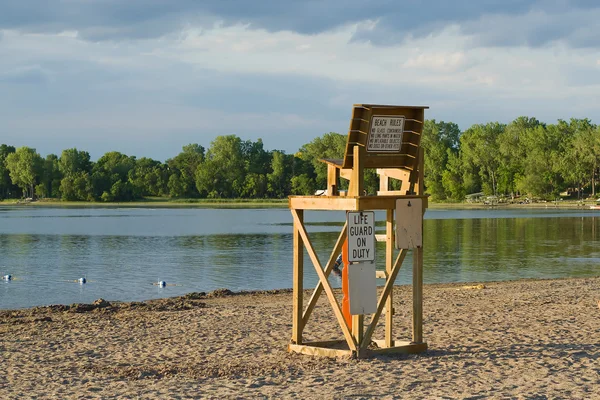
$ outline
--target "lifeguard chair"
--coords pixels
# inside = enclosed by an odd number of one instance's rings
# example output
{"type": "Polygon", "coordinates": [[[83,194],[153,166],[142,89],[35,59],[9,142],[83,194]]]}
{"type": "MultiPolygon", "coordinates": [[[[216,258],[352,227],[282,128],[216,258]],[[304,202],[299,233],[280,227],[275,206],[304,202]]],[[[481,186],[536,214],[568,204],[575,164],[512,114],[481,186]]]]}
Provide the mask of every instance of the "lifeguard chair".
{"type": "Polygon", "coordinates": [[[420,143],[426,107],[360,104],[354,105],[343,159],[322,159],[328,165],[327,196],[289,196],[289,205],[293,218],[293,304],[292,337],[288,348],[289,352],[336,357],[350,355],[361,358],[380,353],[418,353],[427,349],[422,332],[422,298],[423,274],[422,219],[427,206],[427,198],[423,193],[423,153],[420,143]],[[327,263],[323,266],[312,244],[304,223],[304,210],[343,210],[350,212],[386,210],[386,235],[376,235],[378,240],[385,241],[385,271],[373,271],[377,278],[385,278],[385,284],[376,302],[376,307],[365,330],[365,314],[349,315],[348,309],[342,310],[328,280],[338,255],[342,253],[348,234],[348,220],[342,229],[327,263]],[[413,253],[413,281],[412,340],[394,340],[392,329],[393,317],[393,285],[409,248],[413,253]],[[303,342],[303,331],[319,298],[324,290],[344,336],[343,340],[303,342]],[[319,282],[305,308],[303,289],[304,266],[303,251],[305,247],[319,278],[319,282]],[[366,168],[376,169],[380,179],[380,189],[376,195],[367,196],[364,190],[364,172],[366,168]],[[385,338],[381,340],[371,340],[380,317],[385,311],[385,338]],[[340,195],[339,185],[340,178],[349,180],[348,194],[340,195]],[[390,178],[401,181],[400,189],[390,191],[390,178]],[[394,245],[401,250],[394,259],[394,245]]]}

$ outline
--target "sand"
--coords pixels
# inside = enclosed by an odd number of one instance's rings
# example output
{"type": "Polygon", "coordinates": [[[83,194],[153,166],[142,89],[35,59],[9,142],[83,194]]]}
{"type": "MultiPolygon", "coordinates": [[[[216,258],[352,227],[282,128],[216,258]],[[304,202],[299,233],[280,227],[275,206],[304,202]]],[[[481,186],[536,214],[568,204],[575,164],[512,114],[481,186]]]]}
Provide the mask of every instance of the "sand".
{"type": "MultiPolygon", "coordinates": [[[[381,356],[365,360],[346,358],[330,359],[287,353],[286,349],[291,333],[291,291],[230,295],[226,291],[139,303],[114,303],[100,302],[96,305],[56,306],[0,312],[0,399],[33,398],[149,398],[363,398],[367,397],[433,399],[460,398],[587,399],[600,398],[600,282],[599,278],[485,283],[485,289],[465,288],[466,284],[426,285],[424,289],[424,335],[430,350],[420,355],[381,356]]],[[[306,329],[305,338],[313,340],[342,339],[330,308],[323,297],[306,329]]],[[[400,339],[410,339],[410,286],[396,288],[396,336],[400,339]]],[[[381,339],[383,328],[379,327],[374,335],[381,339]]]]}

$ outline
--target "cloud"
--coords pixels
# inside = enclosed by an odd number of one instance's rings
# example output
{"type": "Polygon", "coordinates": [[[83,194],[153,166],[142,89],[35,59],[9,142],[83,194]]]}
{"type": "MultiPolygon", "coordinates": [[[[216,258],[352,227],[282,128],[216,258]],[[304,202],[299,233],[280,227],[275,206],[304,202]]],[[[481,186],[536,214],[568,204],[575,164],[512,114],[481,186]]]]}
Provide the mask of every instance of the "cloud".
{"type": "Polygon", "coordinates": [[[560,38],[566,38],[569,44],[576,47],[598,47],[599,28],[597,22],[600,10],[600,3],[593,0],[454,0],[431,0],[427,2],[384,0],[365,2],[361,0],[283,0],[279,1],[257,0],[177,0],[66,0],[58,2],[49,2],[45,0],[4,0],[0,5],[0,29],[11,29],[25,32],[54,33],[65,31],[77,31],[80,37],[90,41],[141,39],[149,39],[178,34],[190,28],[208,29],[219,23],[222,27],[242,25],[271,32],[289,31],[309,35],[319,34],[348,25],[376,21],[374,28],[361,27],[353,36],[352,40],[369,42],[376,45],[388,46],[437,34],[450,26],[458,26],[466,34],[476,36],[473,42],[483,45],[525,45],[535,47],[560,38]]]}
{"type": "Polygon", "coordinates": [[[346,132],[352,103],[382,103],[432,106],[425,116],[458,123],[464,130],[474,123],[496,121],[508,122],[520,115],[531,115],[547,122],[583,115],[600,122],[598,99],[600,51],[593,47],[597,30],[595,2],[487,1],[430,2],[426,9],[420,2],[408,1],[400,8],[396,2],[320,1],[275,2],[120,0],[67,0],[52,2],[0,1],[0,130],[8,144],[36,147],[42,152],[56,152],[75,146],[95,152],[96,156],[110,150],[163,159],[174,156],[185,143],[196,142],[207,147],[215,136],[234,133],[245,139],[264,138],[265,146],[292,152],[315,137],[329,131],[346,132]]]}
{"type": "Polygon", "coordinates": [[[49,80],[49,72],[37,65],[25,66],[4,72],[0,72],[0,83],[27,84],[46,84],[49,80]]]}

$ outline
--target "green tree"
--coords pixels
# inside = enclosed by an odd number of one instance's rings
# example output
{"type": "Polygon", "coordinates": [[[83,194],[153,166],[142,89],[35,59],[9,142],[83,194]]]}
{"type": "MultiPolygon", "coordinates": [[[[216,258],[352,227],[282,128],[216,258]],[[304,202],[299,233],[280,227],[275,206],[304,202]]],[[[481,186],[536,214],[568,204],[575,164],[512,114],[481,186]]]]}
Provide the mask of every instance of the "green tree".
{"type": "Polygon", "coordinates": [[[315,182],[308,174],[302,174],[297,176],[292,177],[291,182],[291,193],[294,195],[310,195],[314,194],[315,190],[315,182]]]}
{"type": "Polygon", "coordinates": [[[484,125],[478,124],[471,127],[461,135],[460,142],[463,162],[467,164],[467,171],[472,170],[478,171],[482,184],[482,188],[485,193],[496,195],[498,194],[498,176],[500,165],[498,138],[505,129],[506,125],[494,122],[484,125]]]}
{"type": "Polygon", "coordinates": [[[9,197],[14,194],[15,190],[15,186],[11,180],[9,171],[6,165],[6,159],[8,155],[15,152],[16,150],[13,146],[9,146],[3,143],[0,147],[0,200],[9,197]]]}
{"type": "Polygon", "coordinates": [[[72,176],[81,172],[91,172],[92,166],[89,153],[86,151],[80,151],[75,148],[71,148],[62,151],[59,161],[59,171],[65,176],[72,176]]]}
{"type": "Polygon", "coordinates": [[[499,188],[501,192],[515,195],[517,191],[516,183],[518,179],[524,175],[524,168],[527,157],[527,151],[523,142],[524,138],[526,138],[530,131],[542,125],[544,127],[536,118],[521,116],[510,123],[502,133],[498,136],[498,148],[500,157],[499,180],[499,188]]]}
{"type": "Polygon", "coordinates": [[[199,197],[199,193],[196,187],[195,180],[195,175],[199,165],[204,161],[205,155],[205,151],[204,147],[198,144],[189,144],[182,147],[182,152],[172,159],[167,160],[168,171],[169,175],[169,181],[174,183],[167,186],[170,188],[173,187],[173,191],[169,190],[170,197],[199,197]],[[170,178],[174,175],[178,178],[170,178]]]}
{"type": "Polygon", "coordinates": [[[34,189],[35,185],[39,180],[43,166],[43,160],[35,149],[23,146],[19,148],[13,153],[9,154],[6,158],[6,163],[12,182],[22,189],[24,197],[35,197],[34,189]]]}
{"type": "MultiPolygon", "coordinates": [[[[346,142],[346,136],[334,132],[330,132],[314,139],[309,143],[302,146],[297,156],[303,160],[311,164],[313,168],[315,176],[315,183],[311,186],[323,189],[327,186],[327,165],[319,160],[327,158],[334,159],[340,159],[344,157],[346,142]]],[[[311,173],[304,172],[307,176],[301,179],[312,179],[311,173]]],[[[341,187],[347,187],[345,183],[341,187]]]]}
{"type": "Polygon", "coordinates": [[[583,192],[583,188],[589,183],[591,194],[595,196],[595,187],[596,183],[595,178],[600,159],[600,144],[598,127],[591,123],[590,119],[571,119],[568,128],[564,128],[571,134],[565,135],[566,140],[564,146],[564,150],[561,154],[561,171],[564,178],[577,186],[579,197],[583,192]]]}
{"type": "Polygon", "coordinates": [[[445,169],[442,174],[442,184],[444,188],[444,192],[448,195],[449,198],[456,201],[460,201],[464,200],[466,193],[465,185],[463,180],[464,174],[462,162],[460,156],[450,149],[447,149],[447,155],[448,157],[445,169]]]}
{"type": "Polygon", "coordinates": [[[167,188],[168,180],[166,167],[159,161],[144,157],[137,160],[136,161],[134,169],[129,172],[129,181],[133,186],[137,196],[159,196],[167,194],[168,190],[167,188]]]}
{"type": "Polygon", "coordinates": [[[129,174],[135,167],[136,161],[135,157],[125,155],[119,152],[114,151],[107,153],[100,158],[93,166],[91,179],[92,183],[94,198],[100,199],[104,201],[126,201],[141,197],[135,191],[134,185],[129,182],[129,174]]]}
{"type": "Polygon", "coordinates": [[[272,152],[271,165],[271,172],[267,174],[268,193],[271,197],[278,198],[282,198],[286,196],[290,193],[293,162],[293,155],[286,155],[284,152],[276,150],[272,152]]]}
{"type": "Polygon", "coordinates": [[[36,194],[41,197],[51,197],[55,198],[59,197],[59,191],[62,175],[59,169],[59,158],[54,154],[49,154],[43,162],[42,174],[40,183],[36,188],[36,194]]]}
{"type": "Polygon", "coordinates": [[[242,142],[240,138],[235,135],[229,135],[225,136],[218,136],[211,144],[211,146],[207,152],[204,162],[199,165],[196,174],[196,185],[197,189],[200,193],[212,198],[236,198],[243,194],[246,175],[246,161],[243,156],[242,142]]]}
{"type": "Polygon", "coordinates": [[[424,124],[421,141],[421,145],[424,149],[425,159],[424,177],[426,193],[431,194],[433,200],[445,200],[448,196],[443,183],[443,173],[447,170],[448,158],[451,155],[457,156],[459,149],[461,131],[456,123],[442,121],[438,122],[434,120],[427,120],[424,124]]]}
{"type": "Polygon", "coordinates": [[[268,182],[267,175],[270,171],[271,154],[264,150],[262,139],[259,138],[256,142],[248,141],[242,142],[242,156],[245,160],[246,164],[245,168],[246,172],[244,187],[241,194],[242,197],[253,198],[263,198],[267,196],[268,188],[268,182]]]}
{"type": "Polygon", "coordinates": [[[88,172],[80,171],[63,178],[60,183],[61,193],[61,199],[68,201],[94,201],[93,188],[91,177],[88,172]]]}
{"type": "Polygon", "coordinates": [[[520,141],[526,155],[523,166],[523,174],[518,176],[515,181],[516,188],[519,192],[528,194],[535,197],[547,197],[552,198],[558,195],[562,181],[560,173],[565,160],[561,160],[564,147],[570,140],[572,133],[568,124],[559,121],[559,125],[540,126],[526,130],[520,141]]]}

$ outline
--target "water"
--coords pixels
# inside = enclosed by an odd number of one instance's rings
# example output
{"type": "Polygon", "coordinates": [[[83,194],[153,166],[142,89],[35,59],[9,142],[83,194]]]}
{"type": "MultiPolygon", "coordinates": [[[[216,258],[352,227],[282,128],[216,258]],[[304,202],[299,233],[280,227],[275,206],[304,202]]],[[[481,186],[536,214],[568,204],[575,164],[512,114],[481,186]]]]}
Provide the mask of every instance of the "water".
{"type": "MultiPolygon", "coordinates": [[[[99,298],[110,300],[133,301],[181,295],[190,292],[228,288],[235,291],[289,288],[292,284],[292,219],[288,209],[177,209],[0,207],[0,275],[11,274],[15,280],[0,283],[0,310],[51,304],[89,303],[99,298]],[[152,284],[164,279],[169,285],[164,289],[152,284]],[[89,283],[81,285],[74,281],[85,276],[89,283]]],[[[593,210],[521,209],[494,209],[490,210],[427,210],[424,225],[424,279],[425,283],[444,282],[475,282],[519,279],[594,276],[600,275],[600,248],[598,244],[600,213],[593,210]]],[[[318,212],[306,211],[305,219],[311,239],[323,264],[328,258],[345,218],[344,212],[326,211],[318,212]]],[[[318,281],[309,257],[305,256],[305,287],[313,287],[318,281]]],[[[411,281],[410,268],[403,267],[396,283],[405,284],[411,281]]],[[[384,214],[377,213],[378,231],[382,233],[384,214]]],[[[383,263],[384,244],[378,245],[379,261],[383,263]]],[[[338,277],[331,277],[331,284],[339,287],[338,277]]],[[[410,253],[404,264],[411,266],[410,253]]]]}

